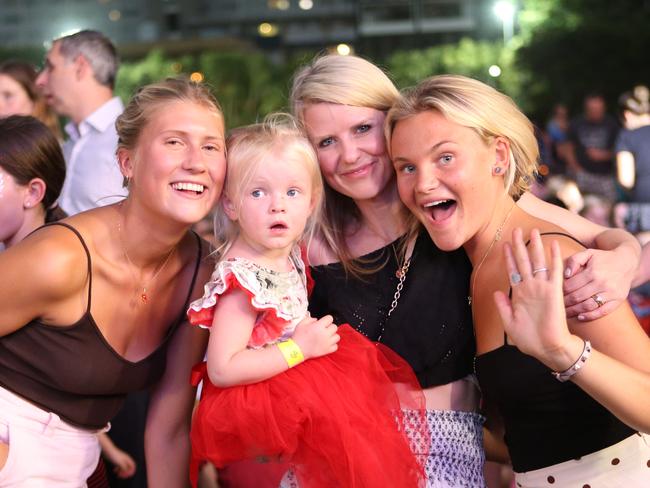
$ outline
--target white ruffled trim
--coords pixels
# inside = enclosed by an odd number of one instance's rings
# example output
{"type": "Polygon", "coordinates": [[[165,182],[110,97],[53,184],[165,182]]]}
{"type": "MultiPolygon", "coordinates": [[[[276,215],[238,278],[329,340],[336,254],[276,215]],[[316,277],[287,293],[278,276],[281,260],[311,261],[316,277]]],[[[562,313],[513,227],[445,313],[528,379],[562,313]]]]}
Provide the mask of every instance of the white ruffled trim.
{"type": "MultiPolygon", "coordinates": [[[[218,296],[226,292],[228,279],[233,274],[238,283],[252,294],[251,303],[254,308],[262,310],[272,309],[278,317],[288,321],[288,325],[283,330],[282,336],[296,327],[292,322],[298,319],[302,319],[307,313],[306,274],[299,247],[295,246],[292,250],[290,256],[301,283],[300,289],[290,290],[296,292],[287,294],[290,300],[277,303],[277,294],[271,293],[269,289],[260,279],[259,273],[265,274],[265,280],[272,276],[280,279],[288,273],[274,273],[245,258],[232,258],[218,262],[209,280],[204,286],[204,296],[190,303],[189,309],[196,312],[214,307],[218,300],[218,296]]],[[[200,325],[200,327],[209,328],[209,326],[200,325]]]]}

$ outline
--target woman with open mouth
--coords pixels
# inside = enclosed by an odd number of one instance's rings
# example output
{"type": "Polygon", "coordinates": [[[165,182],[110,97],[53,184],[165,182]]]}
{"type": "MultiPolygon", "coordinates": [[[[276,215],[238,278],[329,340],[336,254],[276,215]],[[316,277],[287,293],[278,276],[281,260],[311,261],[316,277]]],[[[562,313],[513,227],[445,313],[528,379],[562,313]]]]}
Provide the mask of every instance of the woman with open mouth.
{"type": "MultiPolygon", "coordinates": [[[[404,94],[387,115],[386,130],[401,198],[440,250],[451,252],[463,248],[473,265],[470,287],[476,349],[475,367],[484,400],[496,406],[505,426],[505,439],[516,475],[517,487],[561,486],[566,487],[641,487],[650,485],[650,437],[640,432],[650,432],[650,417],[646,411],[650,400],[650,339],[644,334],[626,301],[605,316],[586,324],[576,319],[566,319],[561,293],[563,272],[561,260],[585,248],[564,228],[525,212],[516,202],[534,176],[539,152],[531,124],[511,99],[479,81],[459,76],[445,75],[429,78],[404,94]],[[523,239],[531,239],[529,250],[523,239]],[[553,264],[546,264],[550,253],[553,264]]],[[[604,308],[609,296],[599,292],[590,298],[595,308],[604,308]]]]}

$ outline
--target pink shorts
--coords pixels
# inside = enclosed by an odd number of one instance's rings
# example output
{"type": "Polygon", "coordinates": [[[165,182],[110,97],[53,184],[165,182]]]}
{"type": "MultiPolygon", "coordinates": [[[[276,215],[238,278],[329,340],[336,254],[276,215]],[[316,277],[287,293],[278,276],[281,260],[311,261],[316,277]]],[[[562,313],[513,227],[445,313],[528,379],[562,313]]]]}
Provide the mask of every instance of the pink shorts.
{"type": "Polygon", "coordinates": [[[0,488],[34,488],[38,487],[59,488],[75,488],[86,487],[86,481],[97,465],[100,453],[100,449],[97,438],[97,432],[77,428],[61,420],[58,415],[45,411],[0,386],[0,442],[9,445],[8,457],[4,466],[0,468],[0,488]]]}

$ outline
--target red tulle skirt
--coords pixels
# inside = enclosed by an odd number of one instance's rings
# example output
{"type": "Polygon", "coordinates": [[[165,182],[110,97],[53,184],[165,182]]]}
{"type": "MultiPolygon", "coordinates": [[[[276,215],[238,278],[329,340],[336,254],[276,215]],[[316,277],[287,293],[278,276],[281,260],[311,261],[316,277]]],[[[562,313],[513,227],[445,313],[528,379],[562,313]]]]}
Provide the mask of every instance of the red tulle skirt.
{"type": "MultiPolygon", "coordinates": [[[[347,325],[338,328],[341,339],[336,353],[307,361],[281,374],[255,384],[223,388],[214,387],[204,374],[203,394],[195,413],[191,431],[192,451],[191,478],[195,487],[199,466],[208,460],[218,468],[240,460],[256,459],[289,463],[296,474],[301,488],[348,488],[390,486],[404,488],[424,486],[424,470],[415,459],[404,431],[401,408],[416,410],[425,415],[424,398],[414,373],[403,359],[386,347],[371,342],[347,325]]],[[[417,432],[419,436],[426,436],[426,432],[417,432]]]]}

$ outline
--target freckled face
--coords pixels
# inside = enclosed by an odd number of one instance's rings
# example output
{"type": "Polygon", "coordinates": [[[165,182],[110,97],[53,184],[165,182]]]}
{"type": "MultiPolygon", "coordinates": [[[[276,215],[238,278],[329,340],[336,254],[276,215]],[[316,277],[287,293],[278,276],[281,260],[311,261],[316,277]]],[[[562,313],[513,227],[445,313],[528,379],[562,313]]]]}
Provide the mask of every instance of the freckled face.
{"type": "Polygon", "coordinates": [[[303,117],[309,139],[316,150],[323,177],[332,189],[357,201],[376,198],[382,194],[393,180],[394,172],[386,150],[383,132],[384,112],[370,108],[328,103],[316,103],[305,106],[303,117]]]}
{"type": "Polygon", "coordinates": [[[495,160],[494,144],[486,145],[475,131],[450,121],[437,111],[426,111],[398,122],[392,134],[391,146],[400,197],[412,213],[421,221],[438,247],[444,250],[454,250],[464,245],[490,222],[495,196],[503,192],[503,178],[491,177],[491,167],[495,160]]]}

